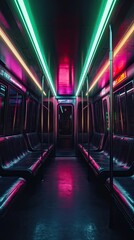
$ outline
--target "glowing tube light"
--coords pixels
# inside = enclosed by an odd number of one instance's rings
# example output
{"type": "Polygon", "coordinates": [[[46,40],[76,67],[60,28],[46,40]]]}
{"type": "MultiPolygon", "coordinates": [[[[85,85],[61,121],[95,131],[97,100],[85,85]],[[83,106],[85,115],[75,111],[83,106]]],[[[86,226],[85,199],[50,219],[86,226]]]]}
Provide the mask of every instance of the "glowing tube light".
{"type": "MultiPolygon", "coordinates": [[[[125,34],[124,36],[114,50],[113,55],[114,59],[115,57],[119,52],[125,44],[127,41],[131,36],[134,32],[134,23],[133,23],[130,28],[125,34]]],[[[94,80],[86,94],[87,96],[88,94],[93,88],[102,76],[109,66],[110,64],[109,60],[107,60],[100,72],[99,72],[94,80]]]]}
{"type": "Polygon", "coordinates": [[[89,69],[91,65],[97,49],[103,34],[113,9],[116,2],[116,0],[107,0],[105,6],[104,10],[103,8],[103,13],[100,17],[99,25],[97,31],[92,35],[95,36],[92,42],[92,44],[90,44],[86,58],[82,71],[81,75],[80,76],[79,84],[76,92],[76,96],[78,96],[79,93],[83,83],[86,77],[88,70],[89,69]]]}
{"type": "MultiPolygon", "coordinates": [[[[23,59],[20,55],[16,48],[14,46],[5,33],[2,29],[1,27],[0,29],[0,36],[4,42],[8,47],[17,59],[23,68],[27,73],[39,89],[40,90],[42,91],[42,88],[38,81],[34,76],[30,70],[27,66],[23,59]]],[[[45,91],[44,94],[45,95],[46,95],[45,91]]]]}
{"type": "Polygon", "coordinates": [[[54,95],[56,96],[56,92],[54,87],[51,75],[47,64],[45,56],[44,57],[43,53],[39,38],[36,28],[29,5],[27,0],[27,6],[24,2],[24,0],[14,0],[18,10],[23,22],[30,39],[37,56],[38,59],[42,68],[43,72],[44,73],[49,84],[54,95]]]}

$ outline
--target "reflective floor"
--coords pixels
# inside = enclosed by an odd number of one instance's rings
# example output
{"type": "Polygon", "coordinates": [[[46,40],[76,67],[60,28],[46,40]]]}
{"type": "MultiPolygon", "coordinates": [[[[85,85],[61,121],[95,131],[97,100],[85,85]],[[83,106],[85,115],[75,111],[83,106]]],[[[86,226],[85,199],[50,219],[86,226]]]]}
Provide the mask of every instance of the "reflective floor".
{"type": "Polygon", "coordinates": [[[88,176],[87,166],[75,157],[68,158],[66,157],[55,157],[45,168],[43,172],[42,179],[25,191],[21,198],[21,202],[12,208],[7,218],[6,217],[1,225],[0,234],[0,239],[5,240],[80,240],[129,240],[134,239],[130,231],[124,231],[124,222],[120,221],[120,218],[116,216],[116,228],[113,230],[109,229],[109,208],[108,197],[105,196],[104,192],[93,179],[88,176]]]}

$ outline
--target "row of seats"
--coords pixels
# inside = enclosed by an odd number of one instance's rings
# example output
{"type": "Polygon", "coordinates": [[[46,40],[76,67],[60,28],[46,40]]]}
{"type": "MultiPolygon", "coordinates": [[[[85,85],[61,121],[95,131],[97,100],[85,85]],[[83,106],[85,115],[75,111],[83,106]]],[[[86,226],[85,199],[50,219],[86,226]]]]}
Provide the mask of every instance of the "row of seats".
{"type": "MultiPolygon", "coordinates": [[[[112,194],[116,204],[117,204],[126,218],[130,224],[133,229],[134,227],[134,192],[133,188],[134,184],[134,138],[123,137],[114,135],[113,138],[113,149],[112,153],[113,157],[113,174],[114,178],[113,183],[113,189],[112,194]]],[[[79,150],[84,157],[96,176],[104,182],[107,188],[111,194],[110,187],[110,136],[108,135],[106,139],[103,134],[99,134],[101,135],[95,133],[94,139],[98,140],[95,146],[91,138],[91,145],[86,144],[86,143],[78,145],[79,150]]]]}
{"type": "MultiPolygon", "coordinates": [[[[126,177],[115,177],[113,180],[113,187],[112,194],[114,201],[120,210],[121,212],[127,220],[132,229],[134,230],[134,173],[132,176],[126,177]]],[[[106,181],[105,185],[107,188],[109,192],[110,190],[110,180],[109,177],[106,181]]]]}
{"type": "Polygon", "coordinates": [[[45,143],[41,144],[38,137],[38,133],[29,133],[24,135],[23,134],[1,137],[0,140],[0,218],[3,217],[14,200],[20,193],[24,188],[27,182],[33,180],[38,173],[41,167],[53,149],[53,145],[51,143],[47,148],[45,143]]]}
{"type": "Polygon", "coordinates": [[[33,132],[34,133],[25,133],[25,137],[28,145],[28,147],[31,151],[35,151],[39,149],[43,149],[41,148],[48,150],[50,149],[53,142],[53,135],[49,133],[49,137],[48,138],[48,134],[37,134],[33,132]]]}
{"type": "MultiPolygon", "coordinates": [[[[134,139],[132,138],[123,137],[117,136],[113,136],[113,153],[112,151],[113,157],[113,172],[114,176],[131,176],[134,170],[134,162],[133,158],[134,154],[134,139]]],[[[98,150],[94,150],[93,145],[91,149],[87,147],[83,146],[79,143],[79,148],[81,152],[84,156],[90,166],[93,170],[96,176],[101,177],[99,178],[105,179],[110,175],[110,171],[109,167],[110,163],[110,137],[108,136],[103,147],[100,151],[98,150]]]]}

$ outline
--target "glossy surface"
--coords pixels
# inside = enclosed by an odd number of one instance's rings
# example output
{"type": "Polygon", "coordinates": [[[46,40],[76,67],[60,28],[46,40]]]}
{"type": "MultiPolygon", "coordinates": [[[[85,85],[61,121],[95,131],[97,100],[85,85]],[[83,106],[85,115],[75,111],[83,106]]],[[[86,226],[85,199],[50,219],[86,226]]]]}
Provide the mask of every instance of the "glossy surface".
{"type": "MultiPolygon", "coordinates": [[[[120,203],[120,209],[121,207],[123,211],[127,216],[133,227],[134,230],[134,174],[133,176],[121,178],[114,178],[113,185],[113,195],[116,200],[119,205],[120,203]]],[[[107,183],[108,188],[109,190],[110,183],[108,178],[107,183]]]]}
{"type": "Polygon", "coordinates": [[[27,65],[24,60],[21,56],[20,54],[14,45],[10,40],[9,38],[2,28],[0,28],[0,34],[2,41],[6,44],[8,48],[13,54],[18,61],[25,71],[36,85],[42,92],[42,88],[40,84],[33,74],[30,69],[27,65]]]}
{"type": "MultiPolygon", "coordinates": [[[[57,157],[46,167],[42,177],[42,181],[38,182],[34,188],[33,184],[26,192],[22,201],[10,214],[3,224],[1,232],[2,239],[27,240],[99,240],[103,239],[110,240],[123,240],[127,239],[132,240],[131,235],[123,231],[124,227],[121,227],[117,224],[116,230],[109,230],[109,208],[108,199],[105,198],[104,193],[100,187],[94,182],[92,178],[88,179],[87,166],[76,158],[74,157],[70,158],[64,157],[57,157]]],[[[120,220],[120,225],[122,224],[120,220]]]]}
{"type": "Polygon", "coordinates": [[[24,179],[15,177],[1,177],[0,175],[0,217],[2,217],[8,209],[9,207],[12,203],[15,198],[23,188],[25,186],[26,182],[24,179]]]}

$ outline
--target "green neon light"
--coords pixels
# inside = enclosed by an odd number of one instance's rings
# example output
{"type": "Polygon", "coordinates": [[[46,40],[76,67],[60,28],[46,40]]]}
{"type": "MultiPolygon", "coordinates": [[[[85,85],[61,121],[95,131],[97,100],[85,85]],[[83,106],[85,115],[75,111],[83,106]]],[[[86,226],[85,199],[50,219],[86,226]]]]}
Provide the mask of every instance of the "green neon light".
{"type": "Polygon", "coordinates": [[[100,11],[98,19],[96,26],[96,27],[93,34],[91,43],[89,47],[88,51],[80,77],[79,84],[76,92],[76,96],[78,96],[78,95],[86,77],[88,70],[89,69],[91,65],[96,52],[100,42],[105,29],[111,14],[115,5],[116,1],[117,0],[106,0],[104,4],[104,0],[103,2],[103,9],[100,9],[103,11],[100,11]]]}
{"type": "Polygon", "coordinates": [[[28,1],[27,0],[25,4],[24,1],[25,0],[14,0],[20,15],[22,19],[24,25],[28,34],[34,49],[38,58],[40,64],[42,68],[44,75],[45,73],[46,78],[48,81],[52,91],[55,96],[56,96],[56,92],[54,87],[51,75],[47,64],[45,56],[43,53],[42,46],[40,42],[39,36],[34,22],[28,1]]]}

